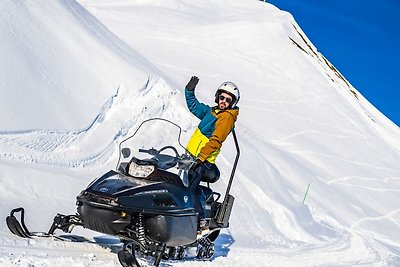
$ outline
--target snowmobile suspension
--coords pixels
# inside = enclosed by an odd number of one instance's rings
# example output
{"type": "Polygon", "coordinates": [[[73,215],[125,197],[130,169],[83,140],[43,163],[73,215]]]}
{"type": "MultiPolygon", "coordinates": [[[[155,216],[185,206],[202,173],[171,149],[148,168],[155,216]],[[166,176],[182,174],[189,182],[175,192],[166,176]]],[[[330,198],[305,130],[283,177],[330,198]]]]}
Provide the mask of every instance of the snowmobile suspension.
{"type": "Polygon", "coordinates": [[[79,225],[83,226],[83,223],[78,215],[67,215],[57,214],[54,219],[53,223],[50,229],[47,233],[43,232],[30,232],[25,224],[25,212],[24,208],[20,207],[12,210],[9,215],[6,219],[6,223],[10,231],[14,234],[24,238],[29,238],[34,236],[41,237],[47,237],[54,236],[54,231],[59,228],[65,232],[70,233],[75,225],[79,225]],[[20,212],[20,221],[14,215],[20,212]]]}
{"type": "Polygon", "coordinates": [[[74,226],[79,225],[83,226],[84,225],[79,216],[75,215],[67,215],[57,214],[54,218],[53,224],[52,225],[48,233],[49,235],[53,235],[55,230],[57,229],[61,229],[63,231],[67,233],[71,232],[74,226]]]}
{"type": "Polygon", "coordinates": [[[138,234],[138,238],[139,242],[143,245],[145,245],[145,236],[144,221],[143,214],[141,213],[139,213],[138,220],[139,218],[138,227],[138,231],[137,229],[138,234]]]}

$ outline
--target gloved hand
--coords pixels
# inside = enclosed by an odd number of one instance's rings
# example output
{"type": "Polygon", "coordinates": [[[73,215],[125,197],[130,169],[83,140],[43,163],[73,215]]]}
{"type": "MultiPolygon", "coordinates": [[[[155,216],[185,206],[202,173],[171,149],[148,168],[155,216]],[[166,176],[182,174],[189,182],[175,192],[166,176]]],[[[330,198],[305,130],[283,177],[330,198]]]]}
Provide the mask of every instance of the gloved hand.
{"type": "Polygon", "coordinates": [[[186,86],[186,89],[189,91],[194,91],[197,84],[198,84],[199,80],[199,78],[195,76],[192,76],[190,80],[186,86]]]}
{"type": "Polygon", "coordinates": [[[189,172],[195,172],[197,168],[201,166],[203,163],[200,159],[196,159],[190,168],[189,172]]]}

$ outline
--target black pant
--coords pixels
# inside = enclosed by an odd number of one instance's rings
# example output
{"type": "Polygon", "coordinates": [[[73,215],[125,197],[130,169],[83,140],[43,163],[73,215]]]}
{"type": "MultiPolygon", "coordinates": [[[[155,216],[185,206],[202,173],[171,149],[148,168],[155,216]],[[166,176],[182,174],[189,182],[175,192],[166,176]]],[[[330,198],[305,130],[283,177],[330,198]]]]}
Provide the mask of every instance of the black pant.
{"type": "Polygon", "coordinates": [[[211,167],[211,163],[206,162],[206,163],[201,164],[198,168],[195,169],[195,171],[190,173],[190,176],[189,189],[192,196],[193,205],[195,209],[195,210],[199,212],[198,220],[205,218],[204,211],[199,198],[196,193],[203,176],[211,167]]]}
{"type": "Polygon", "coordinates": [[[201,181],[210,183],[214,183],[219,179],[220,175],[220,171],[216,165],[208,162],[205,162],[199,166],[194,172],[189,172],[189,189],[192,196],[193,206],[199,213],[198,220],[205,218],[205,214],[198,195],[196,194],[199,189],[199,185],[201,181]]]}

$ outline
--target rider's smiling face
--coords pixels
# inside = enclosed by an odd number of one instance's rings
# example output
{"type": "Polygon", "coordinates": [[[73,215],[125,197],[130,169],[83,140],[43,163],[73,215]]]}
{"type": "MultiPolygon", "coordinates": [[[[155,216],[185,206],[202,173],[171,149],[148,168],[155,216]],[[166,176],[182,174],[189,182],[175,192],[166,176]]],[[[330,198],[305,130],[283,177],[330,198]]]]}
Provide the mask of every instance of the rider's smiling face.
{"type": "Polygon", "coordinates": [[[232,101],[232,97],[229,94],[221,92],[218,98],[218,108],[222,110],[228,109],[232,101]]]}

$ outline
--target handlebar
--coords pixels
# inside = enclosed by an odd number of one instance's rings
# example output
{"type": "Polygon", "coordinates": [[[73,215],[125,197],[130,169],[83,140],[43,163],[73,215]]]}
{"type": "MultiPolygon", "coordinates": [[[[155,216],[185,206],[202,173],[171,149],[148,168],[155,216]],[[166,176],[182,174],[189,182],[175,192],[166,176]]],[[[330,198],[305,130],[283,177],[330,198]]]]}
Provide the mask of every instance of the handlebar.
{"type": "MultiPolygon", "coordinates": [[[[194,159],[191,155],[187,154],[180,155],[177,149],[173,146],[165,146],[158,150],[154,148],[148,149],[139,149],[138,151],[142,153],[146,153],[154,157],[152,158],[157,160],[158,164],[167,164],[163,168],[166,166],[169,168],[175,166],[177,163],[177,168],[181,170],[188,170],[193,163],[194,159]],[[161,154],[162,150],[163,151],[167,149],[170,149],[174,151],[175,156],[161,154]]],[[[161,165],[158,167],[162,166],[164,165],[161,165]]]]}
{"type": "Polygon", "coordinates": [[[146,153],[150,155],[155,156],[159,154],[163,151],[167,149],[172,149],[174,152],[176,157],[179,158],[179,154],[176,148],[172,146],[166,146],[158,150],[154,148],[148,149],[139,149],[139,152],[144,153],[146,153]]]}
{"type": "Polygon", "coordinates": [[[144,153],[150,154],[150,155],[154,156],[158,154],[160,153],[158,152],[161,152],[156,149],[153,148],[149,149],[139,149],[139,152],[144,153]]]}

